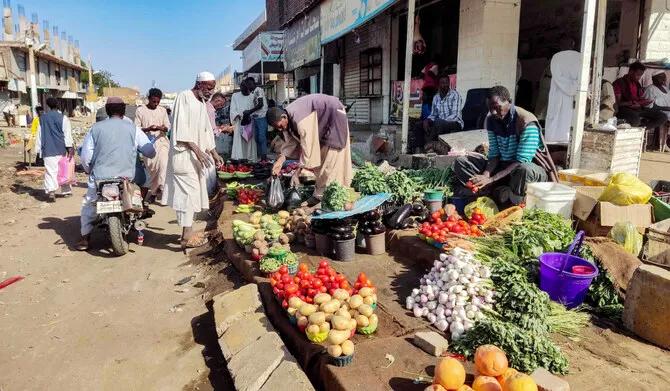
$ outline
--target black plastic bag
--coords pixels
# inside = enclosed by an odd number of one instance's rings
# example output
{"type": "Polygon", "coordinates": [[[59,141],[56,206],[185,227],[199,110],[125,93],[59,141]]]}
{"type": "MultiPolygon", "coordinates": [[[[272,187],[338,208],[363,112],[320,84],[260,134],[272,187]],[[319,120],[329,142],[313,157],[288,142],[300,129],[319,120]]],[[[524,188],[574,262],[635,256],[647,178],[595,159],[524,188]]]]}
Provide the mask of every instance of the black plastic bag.
{"type": "Polygon", "coordinates": [[[302,202],[302,198],[300,192],[296,186],[292,186],[288,191],[285,196],[285,209],[290,210],[294,209],[299,208],[302,202]]]}
{"type": "Polygon", "coordinates": [[[267,193],[267,204],[269,208],[274,209],[279,209],[283,206],[284,202],[284,194],[283,187],[281,183],[281,179],[277,177],[271,177],[270,182],[269,189],[267,193]]]}

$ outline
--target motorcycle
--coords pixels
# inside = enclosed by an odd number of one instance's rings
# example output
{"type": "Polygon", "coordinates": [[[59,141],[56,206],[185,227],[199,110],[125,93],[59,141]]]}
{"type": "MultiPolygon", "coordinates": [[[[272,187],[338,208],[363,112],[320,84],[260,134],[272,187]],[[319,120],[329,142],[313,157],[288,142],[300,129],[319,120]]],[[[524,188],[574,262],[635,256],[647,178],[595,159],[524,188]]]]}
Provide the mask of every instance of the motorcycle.
{"type": "Polygon", "coordinates": [[[142,246],[146,227],[145,219],[152,215],[145,211],[140,188],[125,178],[110,178],[96,181],[97,196],[96,209],[98,216],[97,227],[107,229],[114,253],[118,256],[125,255],[129,250],[128,235],[132,229],[137,232],[137,244],[142,246]]]}

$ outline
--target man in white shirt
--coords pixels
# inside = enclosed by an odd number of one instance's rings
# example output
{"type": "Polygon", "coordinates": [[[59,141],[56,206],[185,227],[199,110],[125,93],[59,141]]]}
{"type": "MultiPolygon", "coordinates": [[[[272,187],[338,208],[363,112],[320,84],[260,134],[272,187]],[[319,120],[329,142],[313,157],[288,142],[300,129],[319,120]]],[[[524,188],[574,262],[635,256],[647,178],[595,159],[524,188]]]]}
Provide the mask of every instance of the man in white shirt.
{"type": "Polygon", "coordinates": [[[72,195],[70,183],[75,178],[67,178],[69,182],[63,182],[59,183],[58,177],[59,171],[59,163],[62,158],[66,156],[70,159],[73,159],[74,153],[70,120],[58,110],[58,100],[52,97],[47,99],[47,105],[50,110],[41,115],[37,132],[35,144],[36,152],[41,155],[44,161],[45,170],[44,181],[44,189],[48,196],[48,202],[55,202],[56,192],[60,187],[61,195],[68,196],[72,195]]]}

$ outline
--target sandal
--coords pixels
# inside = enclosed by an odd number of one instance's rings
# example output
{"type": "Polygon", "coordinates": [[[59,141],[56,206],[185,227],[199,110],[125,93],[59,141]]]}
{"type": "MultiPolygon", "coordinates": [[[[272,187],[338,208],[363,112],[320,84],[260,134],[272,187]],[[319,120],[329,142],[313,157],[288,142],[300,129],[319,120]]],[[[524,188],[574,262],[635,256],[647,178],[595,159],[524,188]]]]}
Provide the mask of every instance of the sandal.
{"type": "Polygon", "coordinates": [[[78,251],[87,251],[89,248],[89,242],[87,238],[81,238],[80,241],[75,244],[75,249],[78,251]]]}
{"type": "Polygon", "coordinates": [[[193,235],[190,239],[186,240],[181,239],[181,248],[183,253],[186,254],[186,249],[197,248],[203,246],[209,242],[209,238],[205,235],[204,231],[193,235]]]}

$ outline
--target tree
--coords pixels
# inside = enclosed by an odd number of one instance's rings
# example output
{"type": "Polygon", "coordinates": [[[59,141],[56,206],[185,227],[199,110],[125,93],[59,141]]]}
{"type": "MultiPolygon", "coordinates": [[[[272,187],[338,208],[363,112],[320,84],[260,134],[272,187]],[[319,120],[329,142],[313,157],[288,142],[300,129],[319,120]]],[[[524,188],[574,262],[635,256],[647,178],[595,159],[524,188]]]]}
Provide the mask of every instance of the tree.
{"type": "MultiPolygon", "coordinates": [[[[109,71],[103,70],[93,72],[93,84],[96,91],[98,95],[103,96],[103,87],[119,87],[119,84],[113,80],[113,75],[109,71]]],[[[82,72],[81,76],[82,82],[87,83],[89,82],[88,72],[82,72]]]]}

